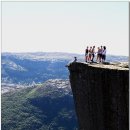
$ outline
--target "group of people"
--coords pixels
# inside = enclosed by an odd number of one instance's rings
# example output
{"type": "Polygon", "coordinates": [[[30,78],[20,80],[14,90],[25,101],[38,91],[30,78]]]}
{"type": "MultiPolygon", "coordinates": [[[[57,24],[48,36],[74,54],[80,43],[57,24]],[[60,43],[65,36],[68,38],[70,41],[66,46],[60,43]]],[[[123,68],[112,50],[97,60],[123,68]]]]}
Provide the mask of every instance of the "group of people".
{"type": "Polygon", "coordinates": [[[98,63],[105,62],[106,58],[106,46],[102,46],[97,48],[97,51],[95,51],[95,46],[91,47],[93,46],[88,47],[88,45],[85,51],[85,61],[88,62],[94,62],[95,55],[97,54],[96,61],[98,63]]]}

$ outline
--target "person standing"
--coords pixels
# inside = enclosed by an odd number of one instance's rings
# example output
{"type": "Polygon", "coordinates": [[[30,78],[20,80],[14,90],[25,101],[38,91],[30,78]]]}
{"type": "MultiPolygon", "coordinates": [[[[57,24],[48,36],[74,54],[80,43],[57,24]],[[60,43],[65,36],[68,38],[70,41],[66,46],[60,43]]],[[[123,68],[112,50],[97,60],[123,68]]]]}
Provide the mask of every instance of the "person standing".
{"type": "Polygon", "coordinates": [[[89,60],[89,48],[88,45],[85,51],[85,61],[88,62],[89,60]]]}
{"type": "Polygon", "coordinates": [[[91,61],[92,55],[92,47],[90,47],[89,52],[89,61],[91,61]]]}
{"type": "Polygon", "coordinates": [[[102,62],[105,62],[106,58],[106,46],[103,47],[102,56],[102,62]]]}
{"type": "Polygon", "coordinates": [[[92,56],[91,61],[93,62],[95,55],[95,46],[93,46],[92,51],[92,56]]]}
{"type": "Polygon", "coordinates": [[[100,55],[100,59],[99,62],[102,62],[102,58],[103,48],[101,45],[100,52],[99,51],[100,55]]]}
{"type": "Polygon", "coordinates": [[[96,48],[98,49],[97,52],[97,59],[96,60],[98,64],[100,60],[100,47],[96,48]]]}

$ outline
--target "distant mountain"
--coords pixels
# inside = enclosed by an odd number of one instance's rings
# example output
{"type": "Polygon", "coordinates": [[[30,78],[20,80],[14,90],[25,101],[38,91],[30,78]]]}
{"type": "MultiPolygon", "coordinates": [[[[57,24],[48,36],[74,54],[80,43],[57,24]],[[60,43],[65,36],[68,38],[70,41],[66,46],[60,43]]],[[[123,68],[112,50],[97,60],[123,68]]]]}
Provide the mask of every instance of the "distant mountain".
{"type": "Polygon", "coordinates": [[[42,85],[26,88],[21,90],[13,91],[9,93],[2,94],[2,130],[54,130],[77,130],[78,127],[77,122],[76,115],[74,109],[73,99],[69,82],[68,80],[54,79],[56,80],[49,80],[42,84],[42,85]]]}
{"type": "MultiPolygon", "coordinates": [[[[53,79],[57,78],[64,79],[68,79],[68,75],[69,75],[68,71],[65,67],[66,64],[73,61],[75,55],[77,57],[78,61],[84,61],[84,55],[74,54],[69,53],[51,52],[53,53],[45,52],[37,52],[35,53],[2,53],[1,59],[2,61],[2,71],[1,69],[2,75],[2,83],[21,84],[27,84],[28,85],[33,83],[33,82],[37,83],[41,83],[49,79],[53,79]]],[[[116,56],[108,55],[107,57],[107,61],[111,61],[117,62],[124,61],[128,61],[128,57],[122,56],[116,56]]]]}
{"type": "MultiPolygon", "coordinates": [[[[2,114],[2,130],[77,130],[78,126],[76,115],[74,109],[73,99],[71,91],[69,82],[67,79],[69,78],[69,74],[68,69],[64,66],[73,61],[75,56],[77,57],[78,61],[84,62],[84,55],[65,53],[60,53],[56,52],[52,53],[38,52],[36,53],[2,53],[1,59],[2,63],[1,65],[2,69],[1,68],[2,76],[2,114]]],[[[112,62],[128,61],[128,57],[122,56],[117,56],[107,55],[107,61],[112,62]]]]}

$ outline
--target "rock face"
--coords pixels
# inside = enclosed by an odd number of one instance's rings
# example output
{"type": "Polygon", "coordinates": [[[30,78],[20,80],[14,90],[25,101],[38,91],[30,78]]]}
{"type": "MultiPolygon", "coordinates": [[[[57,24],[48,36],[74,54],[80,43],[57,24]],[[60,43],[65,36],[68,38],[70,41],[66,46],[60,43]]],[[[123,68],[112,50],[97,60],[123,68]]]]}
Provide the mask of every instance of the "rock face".
{"type": "Polygon", "coordinates": [[[79,123],[80,130],[128,130],[129,128],[129,115],[129,70],[128,65],[124,64],[93,64],[80,63],[76,62],[68,65],[68,68],[70,72],[70,81],[73,94],[74,98],[75,106],[79,123]]]}

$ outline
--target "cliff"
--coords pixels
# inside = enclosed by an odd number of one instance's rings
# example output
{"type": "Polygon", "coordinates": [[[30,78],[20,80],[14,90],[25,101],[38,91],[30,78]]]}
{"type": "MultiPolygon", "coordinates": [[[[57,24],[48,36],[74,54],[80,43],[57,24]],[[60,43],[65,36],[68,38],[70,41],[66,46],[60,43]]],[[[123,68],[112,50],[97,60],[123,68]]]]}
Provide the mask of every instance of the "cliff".
{"type": "Polygon", "coordinates": [[[128,118],[129,112],[129,69],[127,64],[112,64],[114,63],[106,64],[92,64],[80,63],[76,62],[68,65],[68,68],[70,72],[70,81],[74,99],[76,111],[79,123],[80,130],[128,130],[129,128],[129,116],[128,118]]]}

